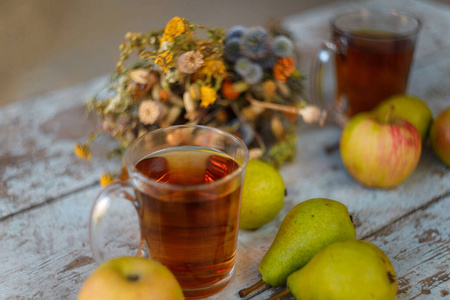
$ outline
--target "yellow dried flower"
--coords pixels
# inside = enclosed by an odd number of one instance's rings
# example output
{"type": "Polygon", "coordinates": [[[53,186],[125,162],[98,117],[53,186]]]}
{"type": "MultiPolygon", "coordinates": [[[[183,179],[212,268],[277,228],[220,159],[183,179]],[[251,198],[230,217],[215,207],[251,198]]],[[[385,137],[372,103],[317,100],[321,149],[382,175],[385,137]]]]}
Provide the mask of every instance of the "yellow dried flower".
{"type": "Polygon", "coordinates": [[[140,122],[146,125],[150,125],[155,123],[159,118],[161,116],[161,112],[160,108],[156,102],[152,100],[146,100],[141,102],[140,107],[139,105],[138,115],[140,122]]]}
{"type": "Polygon", "coordinates": [[[169,65],[173,58],[173,53],[169,51],[164,51],[156,56],[155,59],[155,63],[160,66],[163,71],[166,72],[168,71],[169,65]]]}
{"type": "Polygon", "coordinates": [[[272,100],[275,95],[276,90],[277,88],[276,83],[272,80],[265,80],[262,85],[265,98],[270,101],[271,100],[272,100]]]}
{"type": "Polygon", "coordinates": [[[173,42],[174,40],[173,36],[169,35],[168,35],[164,33],[161,38],[160,41],[161,45],[162,44],[165,42],[173,42]]]}
{"type": "Polygon", "coordinates": [[[183,18],[177,17],[175,17],[171,19],[167,24],[164,31],[164,34],[167,35],[175,37],[182,35],[186,30],[185,25],[185,21],[183,18]]]}
{"type": "Polygon", "coordinates": [[[109,173],[102,173],[100,177],[100,183],[102,187],[104,187],[114,182],[114,179],[113,179],[111,174],[109,173]]]}
{"type": "Polygon", "coordinates": [[[202,86],[200,89],[200,94],[201,104],[199,104],[203,107],[208,107],[208,106],[216,101],[217,94],[215,89],[209,86],[202,86]]]}
{"type": "Polygon", "coordinates": [[[226,73],[226,67],[223,61],[218,59],[215,59],[210,57],[205,59],[202,69],[200,71],[202,75],[206,75],[208,77],[225,77],[226,73]]]}
{"type": "Polygon", "coordinates": [[[91,152],[89,147],[85,144],[81,144],[77,143],[74,150],[76,156],[81,159],[86,159],[88,162],[91,158],[91,152]]]}

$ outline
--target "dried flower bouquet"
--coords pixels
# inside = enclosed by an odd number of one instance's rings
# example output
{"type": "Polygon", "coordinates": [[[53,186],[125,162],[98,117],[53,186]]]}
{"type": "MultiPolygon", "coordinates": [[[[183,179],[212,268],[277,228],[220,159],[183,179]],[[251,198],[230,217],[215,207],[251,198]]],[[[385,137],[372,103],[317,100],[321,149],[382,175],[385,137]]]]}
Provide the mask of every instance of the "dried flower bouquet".
{"type": "Polygon", "coordinates": [[[277,166],[294,158],[297,137],[296,125],[300,119],[308,123],[323,122],[324,115],[317,107],[308,105],[302,98],[302,77],[294,60],[294,44],[287,34],[280,34],[278,30],[267,30],[262,27],[247,28],[242,26],[235,26],[227,30],[200,26],[179,17],[173,17],[164,29],[151,31],[147,33],[127,33],[120,47],[121,52],[116,71],[108,85],[112,96],[104,98],[96,96],[88,101],[87,108],[98,116],[99,125],[86,142],[75,145],[76,156],[90,159],[90,145],[98,135],[104,133],[111,135],[120,143],[116,153],[122,154],[130,142],[139,136],[157,128],[178,124],[201,124],[224,129],[241,137],[249,147],[251,155],[269,161],[277,166]]]}

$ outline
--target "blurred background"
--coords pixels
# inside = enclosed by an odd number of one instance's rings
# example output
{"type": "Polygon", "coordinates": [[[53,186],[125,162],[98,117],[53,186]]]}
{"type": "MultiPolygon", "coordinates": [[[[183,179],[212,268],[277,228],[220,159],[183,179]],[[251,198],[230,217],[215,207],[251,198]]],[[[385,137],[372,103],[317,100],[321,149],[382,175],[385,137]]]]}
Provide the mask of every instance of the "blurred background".
{"type": "MultiPolygon", "coordinates": [[[[113,72],[119,55],[118,47],[127,31],[146,32],[155,29],[163,28],[170,19],[175,16],[183,17],[195,23],[211,27],[222,27],[227,28],[239,24],[247,26],[265,25],[269,20],[282,18],[333,1],[330,0],[155,0],[0,0],[0,43],[1,47],[0,64],[0,106],[44,93],[113,72]]],[[[438,0],[442,2],[450,4],[450,0],[438,0]]]]}

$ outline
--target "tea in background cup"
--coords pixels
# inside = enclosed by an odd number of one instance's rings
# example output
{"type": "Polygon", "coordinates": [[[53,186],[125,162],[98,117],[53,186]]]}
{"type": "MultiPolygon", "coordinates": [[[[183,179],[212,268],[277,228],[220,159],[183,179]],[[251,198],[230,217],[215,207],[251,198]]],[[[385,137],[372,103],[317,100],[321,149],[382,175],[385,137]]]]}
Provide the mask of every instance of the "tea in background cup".
{"type": "Polygon", "coordinates": [[[238,235],[241,192],[245,169],[248,159],[248,151],[246,145],[238,138],[224,131],[211,127],[192,125],[180,125],[155,130],[139,138],[130,144],[125,154],[125,158],[130,180],[109,184],[98,196],[92,209],[90,224],[90,241],[94,258],[98,264],[110,258],[106,254],[107,247],[102,241],[102,221],[111,203],[120,199],[126,199],[132,202],[137,211],[141,236],[141,245],[148,249],[150,257],[160,262],[170,269],[180,284],[186,298],[201,298],[216,293],[228,284],[234,269],[238,235]]]}
{"type": "Polygon", "coordinates": [[[422,24],[417,18],[396,10],[385,10],[361,9],[354,11],[341,13],[332,18],[330,22],[331,30],[331,40],[323,42],[313,62],[310,77],[310,85],[311,98],[313,102],[328,110],[338,124],[344,125],[351,117],[360,112],[371,110],[381,102],[392,95],[406,93],[407,86],[417,35],[422,24]],[[334,99],[324,99],[323,93],[323,73],[325,64],[329,62],[334,54],[336,87],[334,99]]]}

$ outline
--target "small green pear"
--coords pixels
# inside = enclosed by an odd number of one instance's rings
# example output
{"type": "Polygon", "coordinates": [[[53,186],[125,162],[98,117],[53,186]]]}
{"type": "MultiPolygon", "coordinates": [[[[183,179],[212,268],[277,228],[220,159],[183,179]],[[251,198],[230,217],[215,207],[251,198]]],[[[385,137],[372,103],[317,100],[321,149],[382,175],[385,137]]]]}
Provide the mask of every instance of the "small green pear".
{"type": "Polygon", "coordinates": [[[397,284],[395,272],[389,258],[378,248],[374,245],[366,241],[356,240],[349,240],[345,241],[333,243],[325,248],[312,258],[306,266],[290,275],[287,281],[287,285],[290,291],[297,300],[365,300],[369,299],[374,300],[394,300],[397,292],[397,284]]]}
{"type": "Polygon", "coordinates": [[[426,139],[431,124],[433,120],[433,116],[431,110],[423,100],[417,97],[410,95],[404,95],[402,94],[393,96],[380,103],[372,112],[380,119],[391,113],[390,110],[392,110],[392,116],[401,118],[413,124],[419,132],[422,142],[426,139]]]}
{"type": "Polygon", "coordinates": [[[240,217],[240,229],[256,229],[268,223],[274,219],[283,207],[285,194],[285,185],[282,176],[274,167],[267,163],[256,159],[253,159],[248,162],[245,175],[241,198],[240,217]]]}
{"type": "Polygon", "coordinates": [[[261,261],[259,267],[259,271],[263,281],[273,286],[278,286],[285,285],[287,279],[290,274],[304,266],[317,253],[325,247],[334,242],[347,240],[356,238],[356,232],[347,208],[345,205],[337,201],[323,198],[315,198],[304,201],[298,204],[290,210],[283,220],[273,242],[261,261]]]}

